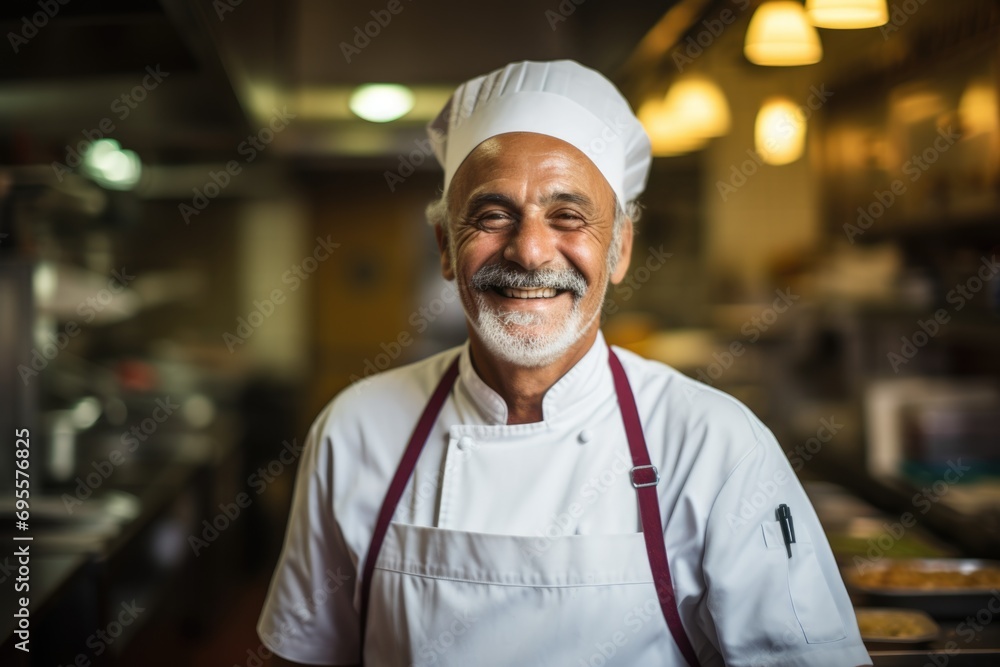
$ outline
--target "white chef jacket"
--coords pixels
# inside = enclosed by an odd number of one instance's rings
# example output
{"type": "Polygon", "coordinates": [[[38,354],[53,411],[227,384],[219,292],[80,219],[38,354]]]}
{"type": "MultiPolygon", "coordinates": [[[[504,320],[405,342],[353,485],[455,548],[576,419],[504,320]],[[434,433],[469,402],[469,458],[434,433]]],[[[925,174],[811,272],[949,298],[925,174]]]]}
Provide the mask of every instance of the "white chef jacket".
{"type": "MultiPolygon", "coordinates": [[[[300,468],[284,546],[257,628],[264,644],[278,655],[300,663],[331,665],[359,662],[360,574],[383,498],[419,416],[450,361],[460,354],[458,379],[437,420],[393,517],[395,523],[475,533],[529,537],[518,542],[526,564],[553,547],[566,535],[633,535],[641,530],[635,491],[628,480],[631,462],[602,334],[587,354],[544,394],[542,422],[507,426],[506,402],[480,379],[471,364],[468,344],[352,385],[327,405],[311,427],[300,468]]],[[[667,553],[681,619],[702,665],[840,667],[870,664],[847,593],[818,519],[772,433],[739,401],[661,364],[616,348],[634,393],[651,460],[660,472],[659,493],[667,553]],[[790,559],[774,511],[781,502],[791,506],[796,537],[790,559]]],[[[656,632],[672,642],[657,604],[609,621],[609,627],[656,632]]],[[[605,664],[596,657],[612,641],[610,636],[580,647],[578,665],[605,664]]],[[[504,664],[505,645],[500,642],[480,664],[504,664]]],[[[426,662],[450,665],[444,653],[426,662]]],[[[463,624],[460,613],[451,624],[457,635],[463,624]]],[[[421,609],[411,613],[429,615],[437,610],[421,609]]],[[[541,656],[531,664],[550,664],[541,656]]]]}

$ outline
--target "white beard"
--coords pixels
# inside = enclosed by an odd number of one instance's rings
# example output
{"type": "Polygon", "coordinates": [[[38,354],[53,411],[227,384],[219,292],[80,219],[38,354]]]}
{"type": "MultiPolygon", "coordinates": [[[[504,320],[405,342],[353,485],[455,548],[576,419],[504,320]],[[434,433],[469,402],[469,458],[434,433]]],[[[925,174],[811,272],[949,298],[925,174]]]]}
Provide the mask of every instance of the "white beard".
{"type": "Polygon", "coordinates": [[[600,308],[584,323],[580,303],[582,299],[576,299],[571,312],[563,319],[555,333],[543,335],[518,334],[511,331],[510,326],[534,326],[542,323],[545,316],[530,312],[492,310],[483,294],[475,294],[478,314],[477,321],[472,323],[484,344],[493,354],[507,362],[522,367],[539,367],[547,365],[559,359],[580,339],[600,313],[600,308]]]}

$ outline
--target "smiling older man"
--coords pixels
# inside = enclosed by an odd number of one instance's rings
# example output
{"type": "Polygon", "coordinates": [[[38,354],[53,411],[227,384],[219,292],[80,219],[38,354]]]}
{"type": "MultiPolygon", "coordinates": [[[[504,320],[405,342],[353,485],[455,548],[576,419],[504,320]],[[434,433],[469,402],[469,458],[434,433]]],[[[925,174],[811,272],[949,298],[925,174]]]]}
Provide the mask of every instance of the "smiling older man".
{"type": "Polygon", "coordinates": [[[286,540],[258,629],[266,646],[285,661],[326,665],[791,665],[840,667],[870,663],[837,568],[815,514],[770,431],[740,403],[665,366],[607,346],[598,327],[606,287],[623,279],[629,264],[637,198],[645,184],[650,163],[649,142],[625,100],[606,78],[573,62],[517,63],[462,84],[431,128],[445,172],[444,196],[427,208],[439,242],[443,277],[456,281],[468,322],[469,343],[341,392],[315,421],[302,462],[286,540]]]}

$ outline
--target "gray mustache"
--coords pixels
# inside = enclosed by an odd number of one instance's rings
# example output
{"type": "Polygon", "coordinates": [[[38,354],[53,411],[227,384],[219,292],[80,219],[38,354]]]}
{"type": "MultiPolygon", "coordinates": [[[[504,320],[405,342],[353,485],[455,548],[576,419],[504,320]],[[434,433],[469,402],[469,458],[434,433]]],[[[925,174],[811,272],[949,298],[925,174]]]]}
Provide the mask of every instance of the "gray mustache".
{"type": "Polygon", "coordinates": [[[483,266],[472,277],[470,281],[471,286],[480,291],[484,291],[495,288],[530,289],[541,288],[549,288],[574,292],[574,296],[581,297],[586,292],[587,282],[580,272],[572,268],[560,269],[543,269],[527,271],[517,270],[497,264],[483,266]]]}

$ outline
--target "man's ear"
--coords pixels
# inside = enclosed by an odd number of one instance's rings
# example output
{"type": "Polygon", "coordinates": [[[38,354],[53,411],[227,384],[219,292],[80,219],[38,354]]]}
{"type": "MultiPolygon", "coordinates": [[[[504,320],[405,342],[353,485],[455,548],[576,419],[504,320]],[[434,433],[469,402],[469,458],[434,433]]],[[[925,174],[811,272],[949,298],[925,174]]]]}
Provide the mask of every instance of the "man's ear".
{"type": "Polygon", "coordinates": [[[442,225],[436,225],[434,229],[436,238],[440,253],[441,266],[442,276],[447,280],[454,280],[455,278],[451,256],[450,244],[448,234],[442,225]]]}
{"type": "MultiPolygon", "coordinates": [[[[617,285],[624,279],[630,264],[633,240],[633,225],[631,219],[626,219],[623,225],[620,244],[618,262],[615,269],[610,278],[611,283],[617,285]]],[[[616,248],[610,248],[608,252],[615,252],[616,248]]]]}

